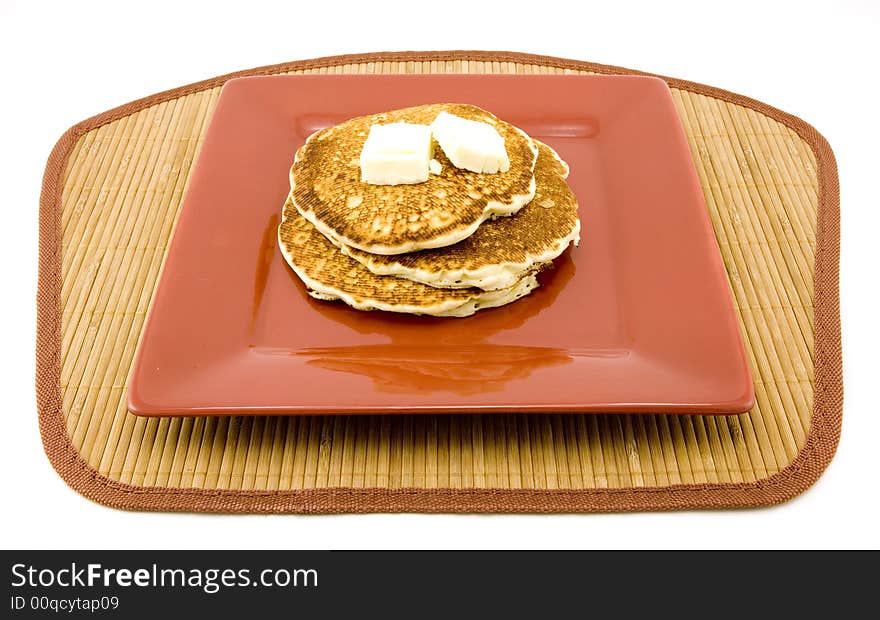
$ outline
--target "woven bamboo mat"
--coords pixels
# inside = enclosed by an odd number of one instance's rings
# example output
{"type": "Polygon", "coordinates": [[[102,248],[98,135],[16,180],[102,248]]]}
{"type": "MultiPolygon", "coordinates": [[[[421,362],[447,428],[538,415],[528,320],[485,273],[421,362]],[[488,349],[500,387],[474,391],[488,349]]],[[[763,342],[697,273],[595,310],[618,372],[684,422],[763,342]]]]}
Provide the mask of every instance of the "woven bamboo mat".
{"type": "Polygon", "coordinates": [[[752,506],[784,502],[813,484],[832,458],[840,433],[842,397],[838,301],[839,201],[835,161],[825,139],[803,121],[753,100],[713,88],[668,78],[690,145],[729,278],[755,382],[757,403],[749,414],[727,417],[588,415],[520,415],[317,417],[139,418],[126,412],[126,381],[191,168],[223,81],[242,75],[307,72],[330,73],[637,73],[626,69],[523,54],[476,52],[437,52],[347,56],[277,65],[224,76],[143,99],[82,122],[64,134],[49,159],[41,199],[37,390],[41,430],[47,455],[69,485],[97,502],[128,509],[247,512],[488,511],[554,512],[752,506]]]}

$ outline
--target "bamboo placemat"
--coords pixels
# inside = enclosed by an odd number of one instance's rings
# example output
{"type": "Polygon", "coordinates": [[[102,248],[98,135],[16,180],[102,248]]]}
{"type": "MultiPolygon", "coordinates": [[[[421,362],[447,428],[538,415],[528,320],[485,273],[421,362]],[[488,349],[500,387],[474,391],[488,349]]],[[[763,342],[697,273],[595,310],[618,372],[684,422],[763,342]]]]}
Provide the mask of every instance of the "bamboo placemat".
{"type": "Polygon", "coordinates": [[[838,298],[839,192],[834,157],[825,139],[800,119],[748,98],[705,86],[667,77],[690,144],[731,285],[755,381],[757,404],[749,414],[727,417],[602,415],[519,415],[320,417],[139,418],[126,412],[127,377],[196,152],[223,83],[231,77],[287,73],[640,73],[615,67],[515,53],[437,52],[357,55],[296,62],[230,74],[142,99],[86,120],[65,133],[48,159],[40,205],[40,265],[38,302],[37,391],[41,434],[51,463],[70,486],[97,502],[128,509],[240,512],[466,512],[561,512],[759,506],[785,501],[811,486],[832,459],[841,431],[842,389],[838,298]]]}

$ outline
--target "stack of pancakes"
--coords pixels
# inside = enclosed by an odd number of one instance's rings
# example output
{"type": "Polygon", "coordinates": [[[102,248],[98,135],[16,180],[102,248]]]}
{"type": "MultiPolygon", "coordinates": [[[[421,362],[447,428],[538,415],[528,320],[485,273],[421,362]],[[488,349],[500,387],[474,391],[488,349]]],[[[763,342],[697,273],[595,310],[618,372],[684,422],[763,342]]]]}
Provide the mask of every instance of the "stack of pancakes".
{"type": "Polygon", "coordinates": [[[568,167],[551,148],[480,108],[463,104],[432,104],[355,118],[312,134],[296,154],[290,173],[291,190],[284,207],[278,233],[281,252],[316,299],[340,299],[359,310],[378,310],[440,316],[468,316],[481,309],[504,305],[528,294],[538,286],[536,273],[579,239],[580,226],[576,199],[566,183],[568,167]],[[443,111],[492,125],[504,139],[511,167],[505,172],[482,174],[456,168],[434,142],[434,157],[442,166],[440,173],[417,185],[373,185],[361,182],[359,155],[372,125],[399,122],[429,124],[443,111]]]}

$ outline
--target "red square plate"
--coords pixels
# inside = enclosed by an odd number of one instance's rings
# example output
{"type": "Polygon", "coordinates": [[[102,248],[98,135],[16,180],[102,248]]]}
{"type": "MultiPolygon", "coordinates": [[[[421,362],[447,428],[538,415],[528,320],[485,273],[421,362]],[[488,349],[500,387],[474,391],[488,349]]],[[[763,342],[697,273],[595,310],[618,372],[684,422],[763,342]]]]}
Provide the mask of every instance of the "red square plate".
{"type": "Polygon", "coordinates": [[[224,86],[192,175],[130,380],[129,409],[139,415],[310,414],[437,412],[625,412],[729,414],[746,411],[753,405],[753,389],[725,274],[681,124],[666,84],[657,78],[625,76],[339,76],[260,77],[231,80],[224,86]],[[582,244],[563,255],[535,293],[510,305],[464,318],[431,318],[356,311],[341,303],[312,300],[277,250],[276,231],[294,153],[312,131],[357,115],[445,100],[480,105],[554,147],[571,166],[569,181],[581,204],[582,244]]]}

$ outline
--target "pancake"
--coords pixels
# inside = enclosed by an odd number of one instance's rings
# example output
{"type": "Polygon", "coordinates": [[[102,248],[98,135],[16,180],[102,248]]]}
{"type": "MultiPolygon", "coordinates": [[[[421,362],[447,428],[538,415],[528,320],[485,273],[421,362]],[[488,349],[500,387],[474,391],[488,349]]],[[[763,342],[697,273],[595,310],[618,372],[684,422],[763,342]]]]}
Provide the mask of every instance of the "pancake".
{"type": "Polygon", "coordinates": [[[346,256],[297,211],[289,197],[283,208],[282,220],[278,230],[279,247],[286,261],[305,284],[314,298],[328,300],[341,300],[358,310],[380,310],[403,313],[456,317],[468,316],[481,309],[499,306],[512,302],[537,288],[538,283],[534,274],[528,274],[509,288],[491,291],[475,288],[443,289],[396,277],[375,275],[358,262],[346,256]]]}
{"type": "Polygon", "coordinates": [[[531,200],[535,191],[534,168],[538,150],[531,138],[514,126],[475,106],[446,103],[420,106],[355,118],[312,134],[297,152],[290,173],[293,202],[300,213],[322,233],[336,242],[373,254],[392,255],[451,245],[473,234],[484,221],[491,217],[512,215],[531,200]],[[510,164],[509,171],[490,174],[476,173],[454,167],[434,139],[434,157],[442,166],[440,174],[430,176],[427,182],[410,185],[373,185],[361,182],[359,157],[371,125],[405,121],[410,123],[429,124],[443,110],[461,117],[488,123],[503,137],[510,164]]]}
{"type": "Polygon", "coordinates": [[[572,243],[578,244],[580,229],[577,199],[567,185],[568,166],[551,147],[537,141],[539,154],[535,169],[536,194],[533,200],[516,214],[483,223],[474,234],[452,246],[390,256],[373,254],[343,245],[339,246],[343,252],[364,265],[374,274],[397,276],[437,287],[456,288],[477,287],[488,290],[510,287],[527,273],[556,258],[572,243]]]}

